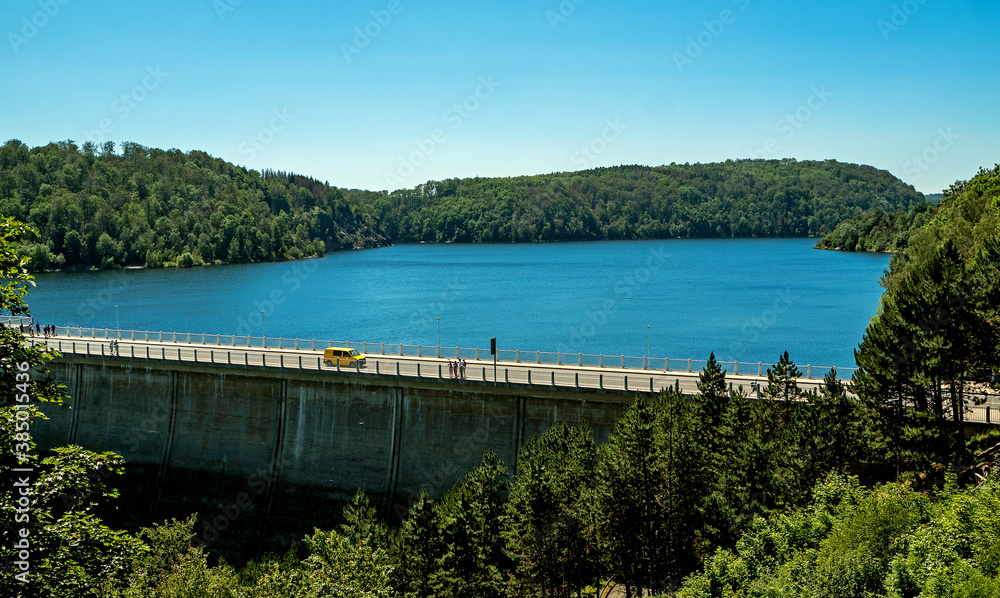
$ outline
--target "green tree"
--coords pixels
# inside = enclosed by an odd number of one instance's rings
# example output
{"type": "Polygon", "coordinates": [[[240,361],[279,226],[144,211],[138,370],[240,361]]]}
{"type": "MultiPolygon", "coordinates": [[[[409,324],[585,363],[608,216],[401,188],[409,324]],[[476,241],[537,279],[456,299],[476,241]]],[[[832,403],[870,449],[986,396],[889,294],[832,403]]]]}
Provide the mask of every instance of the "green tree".
{"type": "Polygon", "coordinates": [[[590,510],[585,500],[588,488],[593,484],[596,448],[590,429],[584,424],[571,427],[563,422],[547,429],[541,436],[534,436],[520,451],[516,472],[511,481],[510,497],[505,506],[505,522],[502,533],[506,541],[506,550],[516,566],[517,579],[527,588],[547,596],[572,596],[597,580],[599,568],[596,547],[590,533],[590,510]]]}
{"type": "MultiPolygon", "coordinates": [[[[45,402],[54,407],[62,403],[65,390],[46,377],[46,363],[58,354],[26,340],[17,329],[0,325],[0,473],[17,491],[0,493],[0,519],[4,535],[0,553],[11,570],[0,579],[0,595],[31,597],[89,597],[118,578],[137,543],[125,533],[108,529],[94,513],[95,507],[118,494],[106,484],[109,477],[122,471],[123,460],[115,453],[94,453],[75,446],[62,447],[40,454],[30,434],[32,423],[45,417],[38,405],[45,402]]],[[[32,229],[8,217],[0,220],[0,310],[14,316],[29,315],[25,297],[34,280],[27,271],[30,264],[13,250],[16,241],[37,234],[32,229]]]]}

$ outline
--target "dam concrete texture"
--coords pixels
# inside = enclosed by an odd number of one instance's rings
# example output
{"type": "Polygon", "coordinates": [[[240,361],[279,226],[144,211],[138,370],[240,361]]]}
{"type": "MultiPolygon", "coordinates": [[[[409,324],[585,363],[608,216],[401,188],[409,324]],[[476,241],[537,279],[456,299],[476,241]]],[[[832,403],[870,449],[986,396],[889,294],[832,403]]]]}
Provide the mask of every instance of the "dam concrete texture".
{"type": "Polygon", "coordinates": [[[143,500],[155,519],[172,513],[180,517],[197,509],[208,522],[212,511],[243,501],[242,518],[263,530],[271,519],[297,522],[288,529],[311,529],[311,524],[336,520],[340,506],[360,488],[387,514],[404,509],[424,491],[439,498],[470,469],[478,465],[487,449],[497,451],[511,471],[519,448],[532,437],[558,422],[590,424],[598,441],[604,441],[635,396],[635,392],[565,389],[452,379],[426,379],[373,374],[66,355],[52,362],[50,376],[67,387],[70,397],[67,408],[42,405],[50,420],[37,423],[32,432],[41,449],[75,443],[93,451],[114,451],[124,456],[130,471],[146,478],[145,488],[131,500],[143,500]]]}

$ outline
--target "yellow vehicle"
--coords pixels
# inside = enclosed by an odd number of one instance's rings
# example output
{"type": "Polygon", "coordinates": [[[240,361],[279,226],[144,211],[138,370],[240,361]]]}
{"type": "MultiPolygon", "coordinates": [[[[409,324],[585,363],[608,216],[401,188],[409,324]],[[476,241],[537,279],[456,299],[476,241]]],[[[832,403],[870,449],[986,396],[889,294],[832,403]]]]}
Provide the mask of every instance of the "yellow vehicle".
{"type": "Polygon", "coordinates": [[[345,347],[329,347],[324,350],[324,363],[329,366],[335,366],[339,364],[342,367],[349,367],[354,368],[356,363],[360,367],[366,367],[366,356],[353,349],[345,347]]]}

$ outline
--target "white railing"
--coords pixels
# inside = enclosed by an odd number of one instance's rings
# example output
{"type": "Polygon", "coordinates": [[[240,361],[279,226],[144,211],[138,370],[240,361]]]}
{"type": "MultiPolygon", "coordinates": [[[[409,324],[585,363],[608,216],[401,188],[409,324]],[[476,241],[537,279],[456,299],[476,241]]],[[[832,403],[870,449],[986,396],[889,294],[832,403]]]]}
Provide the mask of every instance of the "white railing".
{"type": "MultiPolygon", "coordinates": [[[[416,357],[448,359],[493,360],[489,349],[401,344],[397,343],[365,342],[217,334],[70,327],[56,327],[57,336],[98,339],[206,345],[225,347],[237,347],[320,351],[328,346],[349,347],[367,355],[395,357],[416,357]]],[[[498,349],[497,361],[523,364],[552,365],[694,373],[703,370],[708,361],[703,359],[531,351],[513,349],[498,349]]],[[[764,376],[773,363],[760,362],[719,361],[719,365],[731,375],[764,376]]],[[[799,368],[803,378],[821,380],[834,368],[837,372],[837,377],[843,380],[850,379],[857,367],[816,366],[808,364],[799,368]]],[[[18,319],[2,315],[0,323],[19,325],[18,319]]]]}

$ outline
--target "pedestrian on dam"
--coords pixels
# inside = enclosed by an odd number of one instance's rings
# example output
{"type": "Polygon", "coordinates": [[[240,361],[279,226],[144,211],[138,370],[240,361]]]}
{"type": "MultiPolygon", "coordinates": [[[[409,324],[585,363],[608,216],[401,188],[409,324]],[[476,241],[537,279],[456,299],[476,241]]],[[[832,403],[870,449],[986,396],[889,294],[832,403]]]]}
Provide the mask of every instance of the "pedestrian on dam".
{"type": "Polygon", "coordinates": [[[462,358],[459,363],[460,375],[461,378],[464,379],[466,374],[466,361],[462,358]]]}
{"type": "Polygon", "coordinates": [[[454,364],[450,359],[448,362],[449,373],[449,377],[453,377],[454,375],[454,364]]]}

